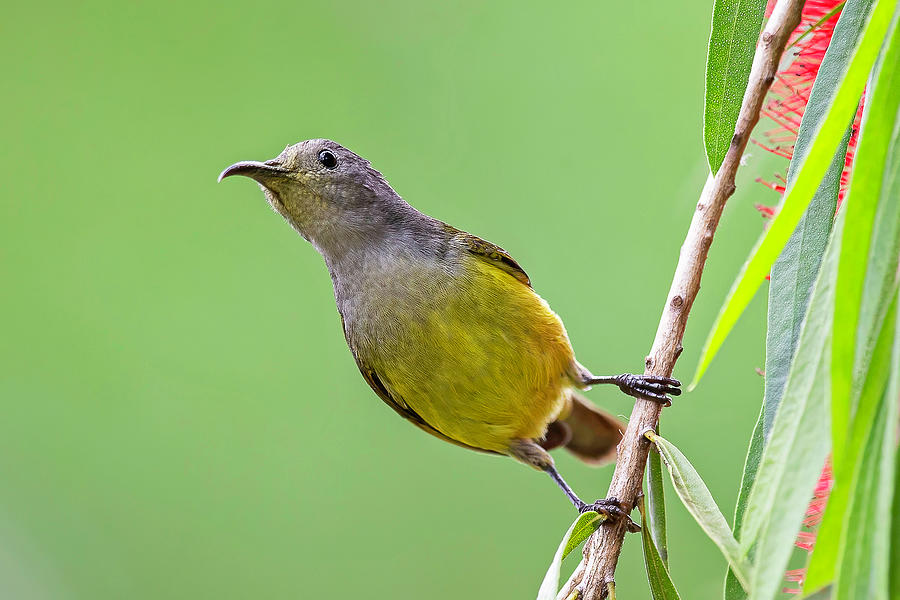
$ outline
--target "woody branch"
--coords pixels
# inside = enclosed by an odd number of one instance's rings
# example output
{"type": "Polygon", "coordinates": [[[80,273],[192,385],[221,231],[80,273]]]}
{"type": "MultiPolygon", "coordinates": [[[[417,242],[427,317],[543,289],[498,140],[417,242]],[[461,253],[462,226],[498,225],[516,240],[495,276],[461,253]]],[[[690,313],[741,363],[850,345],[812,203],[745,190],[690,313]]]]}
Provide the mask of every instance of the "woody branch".
{"type": "MultiPolygon", "coordinates": [[[[751,132],[758,121],[766,95],[773,81],[790,34],[800,22],[803,0],[779,0],[762,32],[755,53],[748,82],[731,144],[717,173],[709,177],[702,191],[685,240],[681,248],[679,259],[651,351],[645,361],[645,374],[670,377],[682,349],[682,341],[689,313],[700,287],[701,276],[712,240],[726,202],[735,190],[735,176],[751,132]]],[[[627,511],[633,509],[642,489],[643,473],[649,450],[649,443],[640,433],[648,428],[656,429],[661,408],[657,402],[639,399],[635,403],[626,431],[619,445],[616,466],[607,497],[617,497],[627,511]]],[[[561,600],[570,598],[577,589],[578,600],[598,600],[606,597],[612,584],[625,533],[625,523],[603,525],[586,543],[583,560],[557,597],[561,600]]]]}

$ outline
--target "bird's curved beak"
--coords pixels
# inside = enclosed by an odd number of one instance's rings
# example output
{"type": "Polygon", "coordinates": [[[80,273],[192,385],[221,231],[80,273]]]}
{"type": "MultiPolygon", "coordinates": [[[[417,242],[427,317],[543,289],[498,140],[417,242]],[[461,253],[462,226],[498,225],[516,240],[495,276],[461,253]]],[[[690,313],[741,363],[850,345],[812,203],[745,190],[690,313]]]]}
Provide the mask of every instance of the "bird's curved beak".
{"type": "Polygon", "coordinates": [[[262,183],[283,175],[290,171],[280,166],[278,162],[274,161],[259,162],[257,161],[241,161],[230,166],[221,172],[218,178],[218,182],[221,182],[224,178],[235,175],[245,176],[262,183]]]}

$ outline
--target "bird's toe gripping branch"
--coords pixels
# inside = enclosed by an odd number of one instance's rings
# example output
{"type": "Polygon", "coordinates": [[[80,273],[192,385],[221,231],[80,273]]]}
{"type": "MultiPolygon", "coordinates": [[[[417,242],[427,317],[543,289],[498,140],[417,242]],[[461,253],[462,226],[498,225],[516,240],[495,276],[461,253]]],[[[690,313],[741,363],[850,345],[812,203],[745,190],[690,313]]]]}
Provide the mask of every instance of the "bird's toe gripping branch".
{"type": "Polygon", "coordinates": [[[608,523],[615,523],[624,520],[628,532],[635,533],[640,531],[641,527],[634,521],[631,518],[622,507],[620,502],[615,497],[609,497],[590,504],[585,504],[579,508],[579,512],[584,513],[584,512],[593,511],[605,516],[608,523]]]}
{"type": "Polygon", "coordinates": [[[674,378],[651,375],[636,375],[627,373],[615,376],[594,376],[589,374],[583,379],[584,385],[605,384],[613,384],[618,386],[622,392],[634,397],[646,399],[657,402],[665,406],[671,406],[672,399],[669,395],[676,396],[681,394],[681,382],[674,378]]]}
{"type": "Polygon", "coordinates": [[[672,402],[671,396],[677,396],[681,394],[681,382],[673,378],[647,375],[641,375],[623,374],[615,377],[615,382],[621,391],[629,395],[658,402],[664,406],[671,406],[672,402]]]}

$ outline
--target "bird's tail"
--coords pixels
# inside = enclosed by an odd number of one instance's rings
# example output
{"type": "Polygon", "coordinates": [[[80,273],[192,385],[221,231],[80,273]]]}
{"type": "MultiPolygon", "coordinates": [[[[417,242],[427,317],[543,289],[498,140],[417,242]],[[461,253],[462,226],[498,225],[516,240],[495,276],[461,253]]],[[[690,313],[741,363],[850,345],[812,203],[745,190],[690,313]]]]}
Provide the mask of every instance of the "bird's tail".
{"type": "Polygon", "coordinates": [[[546,450],[562,446],[578,458],[588,464],[597,466],[616,460],[616,447],[621,439],[626,425],[613,415],[600,409],[579,393],[572,391],[568,414],[559,420],[550,424],[547,434],[541,444],[546,450]]]}

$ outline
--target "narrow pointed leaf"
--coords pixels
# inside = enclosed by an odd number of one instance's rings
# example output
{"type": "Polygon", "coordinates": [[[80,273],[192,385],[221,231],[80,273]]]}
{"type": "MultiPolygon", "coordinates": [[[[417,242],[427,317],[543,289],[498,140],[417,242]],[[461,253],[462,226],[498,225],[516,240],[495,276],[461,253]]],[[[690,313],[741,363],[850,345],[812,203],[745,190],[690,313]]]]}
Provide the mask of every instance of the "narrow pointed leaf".
{"type": "Polygon", "coordinates": [[[670,442],[649,431],[644,435],[656,445],[661,457],[669,472],[673,486],[684,505],[713,542],[719,547],[741,584],[746,588],[749,580],[750,564],[741,553],[740,548],[720,510],[702,479],[686,457],[670,442]]]}
{"type": "Polygon", "coordinates": [[[823,180],[813,197],[809,207],[772,268],[770,278],[767,323],[763,437],[768,438],[783,393],[791,363],[799,336],[800,329],[833,222],[850,132],[849,128],[842,139],[823,180]]]}
{"type": "Polygon", "coordinates": [[[648,457],[647,472],[648,491],[647,495],[649,511],[650,534],[664,564],[668,565],[668,556],[666,526],[665,500],[662,473],[662,466],[658,452],[651,451],[648,457]]]}
{"type": "MultiPolygon", "coordinates": [[[[889,564],[896,565],[900,564],[900,447],[898,447],[895,453],[894,460],[894,471],[895,469],[894,481],[895,485],[894,490],[892,513],[893,517],[891,525],[891,547],[889,557],[889,564]]],[[[900,600],[900,569],[895,568],[891,571],[889,585],[889,596],[890,600],[900,600]]]]}
{"type": "Polygon", "coordinates": [[[605,517],[593,511],[582,513],[575,523],[563,552],[562,557],[564,559],[576,548],[581,544],[593,533],[597,530],[602,523],[605,517]]]}
{"type": "Polygon", "coordinates": [[[722,308],[704,347],[691,387],[695,386],[707,368],[740,315],[747,306],[802,217],[828,168],[860,97],[867,77],[873,65],[891,20],[894,4],[889,0],[880,0],[875,7],[823,121],[799,170],[793,186],[787,189],[781,209],[743,267],[722,308]]]}
{"type": "MultiPolygon", "coordinates": [[[[738,499],[736,505],[733,531],[736,538],[740,539],[740,534],[747,502],[751,491],[763,450],[763,431],[764,405],[761,410],[752,434],[744,466],[738,499]]],[[[728,600],[744,600],[749,596],[740,584],[730,567],[729,567],[726,574],[724,598],[728,600]]]]}
{"type": "Polygon", "coordinates": [[[865,109],[847,203],[846,238],[842,246],[835,297],[835,322],[832,379],[835,401],[832,411],[835,449],[838,454],[843,450],[855,398],[859,392],[865,371],[864,356],[874,344],[881,327],[875,320],[883,314],[890,296],[888,270],[896,270],[897,210],[897,196],[885,197],[885,192],[892,192],[889,180],[892,174],[888,158],[898,122],[897,112],[900,105],[900,43],[894,31],[876,71],[865,109]],[[882,229],[879,239],[882,247],[873,244],[873,230],[882,229]],[[863,303],[864,287],[867,297],[871,302],[863,303]],[[880,212],[881,219],[876,227],[876,215],[880,212]],[[864,355],[862,364],[856,355],[864,355]],[[870,245],[876,252],[870,256],[870,245]]]}
{"type": "Polygon", "coordinates": [[[604,516],[592,511],[588,511],[579,515],[564,535],[543,580],[537,595],[537,600],[555,600],[559,585],[561,563],[568,554],[595,531],[604,520],[604,516]]]}
{"type": "Polygon", "coordinates": [[[873,351],[895,284],[897,257],[900,252],[900,159],[900,124],[896,113],[900,107],[900,38],[895,26],[892,40],[880,65],[864,114],[854,173],[847,199],[847,247],[842,251],[835,310],[835,345],[831,373],[834,394],[831,412],[835,482],[819,532],[815,551],[811,558],[805,585],[806,590],[816,590],[834,580],[846,514],[851,496],[850,487],[860,463],[859,458],[866,442],[877,397],[862,398],[865,383],[869,378],[873,351]],[[861,271],[863,288],[859,290],[860,280],[853,269],[861,271]]]}
{"type": "Polygon", "coordinates": [[[811,595],[805,597],[806,599],[811,600],[832,600],[832,590],[831,586],[828,586],[811,595]]]}
{"type": "Polygon", "coordinates": [[[860,483],[865,476],[861,470],[877,468],[870,463],[864,463],[871,451],[873,429],[879,422],[878,410],[881,406],[885,388],[891,375],[890,346],[893,340],[893,318],[889,316],[882,320],[883,326],[881,337],[871,356],[863,390],[859,399],[858,408],[851,431],[845,442],[846,447],[842,452],[840,465],[834,465],[835,482],[829,496],[823,521],[818,531],[816,547],[809,564],[804,589],[810,591],[818,589],[834,580],[841,562],[840,556],[843,547],[860,529],[858,516],[852,507],[858,486],[866,484],[860,483]]]}
{"type": "Polygon", "coordinates": [[[753,600],[771,600],[778,591],[791,554],[794,540],[830,446],[828,418],[828,367],[832,318],[834,282],[844,220],[842,211],[838,216],[811,298],[786,386],[784,396],[773,423],[772,432],[766,444],[748,501],[740,534],[741,552],[755,557],[751,583],[753,600]]]}
{"type": "Polygon", "coordinates": [[[878,486],[881,467],[879,442],[884,436],[884,423],[878,423],[870,438],[853,484],[854,490],[849,505],[854,512],[845,516],[853,519],[852,527],[860,529],[852,532],[845,525],[843,542],[839,556],[837,578],[835,584],[834,600],[854,600],[862,598],[869,600],[887,600],[887,573],[885,569],[877,568],[873,562],[874,547],[887,549],[883,539],[889,537],[889,530],[882,529],[882,524],[876,521],[879,512],[873,502],[867,502],[863,496],[871,495],[871,498],[879,499],[878,486]],[[885,578],[873,577],[876,571],[885,578]]]}
{"type": "MultiPolygon", "coordinates": [[[[770,271],[766,348],[765,409],[764,435],[767,439],[780,401],[810,295],[832,225],[840,187],[840,178],[844,167],[850,128],[850,123],[827,171],[806,212],[770,271]]],[[[802,119],[787,176],[787,186],[792,186],[802,163],[834,97],[871,9],[874,0],[850,0],[842,10],[812,88],[802,119]]]]}
{"type": "Polygon", "coordinates": [[[680,597],[673,583],[665,561],[663,560],[651,534],[649,525],[646,519],[643,502],[641,506],[642,528],[642,541],[645,566],[651,591],[652,600],[680,600],[680,597]]]}
{"type": "Polygon", "coordinates": [[[766,6],[766,0],[715,0],[708,50],[706,73],[704,123],[704,141],[710,170],[713,174],[717,172],[730,145],[746,88],[766,6]]]}
{"type": "Polygon", "coordinates": [[[897,342],[896,300],[895,296],[875,349],[862,400],[870,398],[877,404],[877,412],[869,417],[872,421],[856,475],[852,483],[851,499],[844,520],[843,536],[838,562],[838,570],[833,597],[837,600],[853,600],[859,598],[875,600],[888,600],[891,509],[894,481],[895,434],[897,419],[897,401],[900,390],[896,380],[900,377],[900,347],[897,342]]]}

